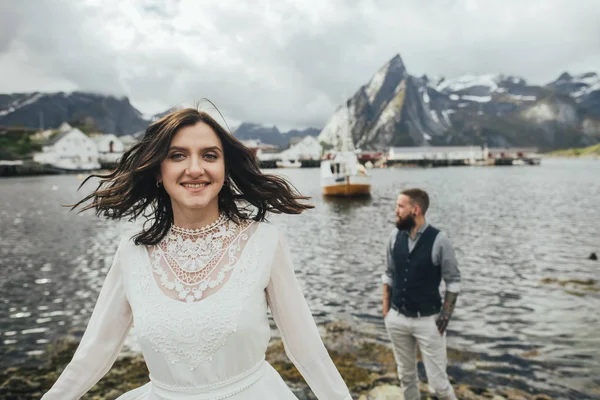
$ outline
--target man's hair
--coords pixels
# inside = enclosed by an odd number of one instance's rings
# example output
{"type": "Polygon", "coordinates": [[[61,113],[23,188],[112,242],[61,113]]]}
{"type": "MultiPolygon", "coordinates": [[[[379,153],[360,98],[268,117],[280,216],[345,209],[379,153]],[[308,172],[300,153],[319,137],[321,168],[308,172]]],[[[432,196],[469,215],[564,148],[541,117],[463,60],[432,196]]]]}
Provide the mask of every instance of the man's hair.
{"type": "Polygon", "coordinates": [[[402,195],[409,197],[412,204],[418,204],[424,216],[429,206],[429,197],[427,193],[423,190],[418,188],[409,188],[411,189],[406,189],[401,192],[402,195]]]}

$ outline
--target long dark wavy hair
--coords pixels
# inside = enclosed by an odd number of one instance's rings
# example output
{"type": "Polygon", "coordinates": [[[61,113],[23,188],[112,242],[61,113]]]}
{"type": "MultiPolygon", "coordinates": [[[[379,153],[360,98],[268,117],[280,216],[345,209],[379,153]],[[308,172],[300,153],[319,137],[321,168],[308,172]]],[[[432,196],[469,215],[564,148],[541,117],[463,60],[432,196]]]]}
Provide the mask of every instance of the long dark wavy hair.
{"type": "Polygon", "coordinates": [[[141,215],[146,218],[143,230],[133,237],[136,245],[155,245],[167,234],[173,222],[173,213],[170,197],[163,187],[157,187],[156,182],[161,163],[166,157],[173,137],[181,128],[203,123],[211,127],[223,144],[226,177],[228,184],[223,186],[218,195],[219,210],[232,220],[238,223],[243,220],[265,221],[269,212],[275,213],[298,214],[314,206],[299,201],[310,199],[299,194],[295,187],[281,177],[262,173],[257,158],[251,150],[245,146],[207,113],[193,108],[188,108],[172,112],[149,126],[141,140],[123,154],[116,169],[107,174],[92,174],[83,181],[80,188],[90,179],[94,177],[100,179],[98,186],[93,192],[72,206],[71,210],[81,206],[80,212],[94,208],[96,215],[114,219],[128,217],[131,222],[141,215]]]}

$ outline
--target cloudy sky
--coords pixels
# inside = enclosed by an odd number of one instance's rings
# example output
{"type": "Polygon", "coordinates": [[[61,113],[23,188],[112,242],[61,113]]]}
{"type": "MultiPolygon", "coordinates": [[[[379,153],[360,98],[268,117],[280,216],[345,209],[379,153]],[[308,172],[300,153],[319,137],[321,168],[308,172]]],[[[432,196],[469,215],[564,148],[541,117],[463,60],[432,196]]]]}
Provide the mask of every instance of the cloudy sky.
{"type": "Polygon", "coordinates": [[[321,128],[338,104],[367,82],[377,69],[396,54],[400,53],[410,74],[453,77],[469,73],[502,73],[520,76],[532,83],[542,84],[552,80],[565,70],[574,74],[600,70],[600,1],[588,0],[210,0],[0,0],[0,92],[85,90],[127,96],[141,112],[148,114],[164,111],[169,107],[193,103],[204,97],[213,100],[229,120],[275,124],[283,128],[312,126],[321,128]]]}

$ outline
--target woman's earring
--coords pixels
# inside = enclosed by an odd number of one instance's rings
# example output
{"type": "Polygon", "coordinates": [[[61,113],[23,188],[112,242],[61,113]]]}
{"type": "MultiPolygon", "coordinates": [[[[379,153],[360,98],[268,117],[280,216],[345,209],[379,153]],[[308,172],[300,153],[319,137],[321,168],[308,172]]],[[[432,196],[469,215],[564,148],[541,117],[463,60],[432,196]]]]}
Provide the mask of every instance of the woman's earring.
{"type": "Polygon", "coordinates": [[[223,183],[223,186],[227,186],[229,184],[228,179],[225,179],[223,183]]]}
{"type": "Polygon", "coordinates": [[[160,188],[161,181],[156,181],[156,187],[159,188],[160,188]]]}

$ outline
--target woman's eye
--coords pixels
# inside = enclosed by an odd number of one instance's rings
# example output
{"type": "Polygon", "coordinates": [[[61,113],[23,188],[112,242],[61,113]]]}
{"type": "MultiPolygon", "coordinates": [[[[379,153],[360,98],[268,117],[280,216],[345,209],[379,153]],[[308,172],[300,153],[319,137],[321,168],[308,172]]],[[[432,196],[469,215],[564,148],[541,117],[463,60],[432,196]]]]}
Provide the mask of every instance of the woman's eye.
{"type": "Polygon", "coordinates": [[[183,158],[185,156],[181,153],[175,153],[170,155],[170,159],[175,160],[179,160],[183,158]]]}
{"type": "Polygon", "coordinates": [[[205,158],[209,159],[210,160],[215,160],[219,157],[216,154],[212,153],[207,153],[206,155],[205,153],[205,158]]]}

